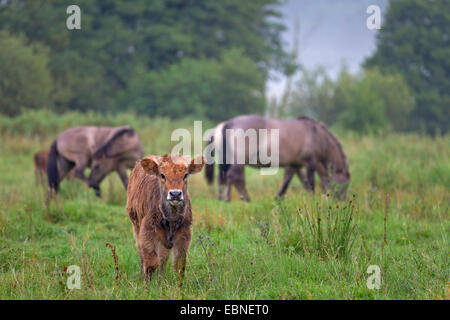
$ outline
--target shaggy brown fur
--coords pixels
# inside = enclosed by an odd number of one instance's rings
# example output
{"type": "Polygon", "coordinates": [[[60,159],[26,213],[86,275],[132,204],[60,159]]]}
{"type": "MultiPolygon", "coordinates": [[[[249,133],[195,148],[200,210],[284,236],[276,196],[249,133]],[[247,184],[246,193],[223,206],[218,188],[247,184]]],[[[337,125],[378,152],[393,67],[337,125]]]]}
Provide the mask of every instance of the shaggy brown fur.
{"type": "Polygon", "coordinates": [[[163,268],[172,248],[174,252],[173,264],[176,271],[183,275],[185,267],[186,257],[191,241],[191,233],[192,215],[189,195],[187,189],[188,175],[199,172],[203,168],[205,161],[202,156],[198,156],[190,162],[184,157],[178,157],[174,159],[170,156],[148,156],[136,164],[130,175],[127,191],[127,204],[126,209],[133,226],[134,235],[141,259],[142,268],[146,281],[151,280],[152,273],[159,267],[163,268]],[[173,192],[177,193],[177,197],[170,196],[173,192]]]}

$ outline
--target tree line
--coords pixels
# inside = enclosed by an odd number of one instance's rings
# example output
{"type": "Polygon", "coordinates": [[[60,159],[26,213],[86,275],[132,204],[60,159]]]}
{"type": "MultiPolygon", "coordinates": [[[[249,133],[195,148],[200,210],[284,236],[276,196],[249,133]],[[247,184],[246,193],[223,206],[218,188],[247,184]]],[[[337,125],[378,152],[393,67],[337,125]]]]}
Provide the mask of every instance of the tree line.
{"type": "Polygon", "coordinates": [[[281,70],[288,60],[281,43],[280,34],[285,27],[276,20],[280,15],[276,8],[279,0],[259,0],[251,1],[229,0],[219,1],[197,0],[134,0],[79,0],[76,4],[81,8],[81,30],[68,30],[66,26],[66,9],[74,1],[48,0],[18,1],[10,0],[0,3],[0,69],[2,81],[0,88],[2,95],[1,112],[13,116],[25,109],[48,107],[58,111],[72,110],[110,112],[131,110],[153,116],[157,115],[177,117],[187,114],[219,120],[240,112],[263,112],[265,81],[269,69],[274,68],[281,70]]]}
{"type": "Polygon", "coordinates": [[[365,61],[359,74],[350,74],[344,67],[337,79],[330,79],[325,69],[308,70],[295,63],[293,55],[286,51],[280,36],[285,28],[280,19],[280,0],[223,0],[219,1],[197,0],[134,0],[80,0],[76,3],[81,9],[81,30],[66,29],[67,8],[73,2],[64,0],[37,0],[29,1],[9,0],[0,2],[0,113],[13,117],[28,109],[51,109],[58,113],[73,110],[107,113],[133,112],[137,114],[181,118],[186,115],[218,121],[243,113],[264,113],[282,117],[308,115],[329,124],[364,133],[387,130],[404,131],[417,131],[430,134],[447,133],[449,128],[450,54],[448,26],[450,22],[450,1],[392,0],[384,14],[382,28],[378,33],[375,53],[365,61]],[[286,75],[298,74],[300,79],[295,85],[282,112],[265,100],[265,86],[270,70],[277,70],[286,75]]]}

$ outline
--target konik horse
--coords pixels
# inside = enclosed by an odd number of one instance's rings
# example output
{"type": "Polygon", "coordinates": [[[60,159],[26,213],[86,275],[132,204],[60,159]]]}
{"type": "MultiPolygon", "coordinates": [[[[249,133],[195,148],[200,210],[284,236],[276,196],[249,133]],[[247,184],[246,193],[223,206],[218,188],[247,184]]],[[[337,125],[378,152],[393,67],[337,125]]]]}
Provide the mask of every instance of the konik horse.
{"type": "Polygon", "coordinates": [[[134,130],[128,126],[110,127],[88,126],[77,126],[66,130],[59,135],[53,143],[51,147],[48,159],[48,183],[50,192],[57,192],[59,187],[60,182],[73,167],[74,169],[74,176],[85,182],[96,191],[97,196],[101,195],[99,184],[104,179],[106,175],[112,171],[116,171],[120,177],[126,190],[128,183],[127,168],[133,168],[135,164],[143,155],[141,143],[138,136],[134,130]],[[91,170],[88,179],[84,174],[84,170],[89,166],[91,170]]]}
{"type": "MultiPolygon", "coordinates": [[[[315,171],[319,175],[323,192],[330,186],[330,180],[333,182],[336,196],[340,198],[345,197],[346,191],[350,177],[347,161],[341,145],[337,139],[322,123],[306,117],[302,117],[294,119],[272,119],[257,115],[242,115],[220,123],[215,129],[209,143],[215,143],[215,152],[221,154],[222,158],[219,162],[218,191],[219,199],[230,200],[230,192],[233,184],[240,195],[241,199],[248,201],[250,200],[245,184],[244,166],[248,165],[259,168],[266,166],[259,161],[261,144],[267,148],[266,155],[271,152],[271,143],[260,144],[259,137],[255,147],[250,148],[251,142],[247,134],[243,147],[239,148],[237,141],[227,141],[227,131],[240,129],[246,132],[250,129],[258,130],[265,129],[269,131],[275,129],[279,129],[279,166],[285,168],[284,178],[278,193],[280,197],[284,195],[290,182],[296,173],[307,190],[314,190],[315,183],[314,178],[315,171]],[[245,163],[240,163],[236,160],[244,153],[245,163]],[[231,157],[226,153],[230,151],[233,153],[231,157]],[[248,161],[255,158],[257,161],[248,161]],[[224,184],[226,189],[221,190],[224,184]],[[301,170],[306,169],[306,174],[301,170]]],[[[214,164],[208,163],[205,169],[207,181],[212,184],[214,175],[214,164]]]]}

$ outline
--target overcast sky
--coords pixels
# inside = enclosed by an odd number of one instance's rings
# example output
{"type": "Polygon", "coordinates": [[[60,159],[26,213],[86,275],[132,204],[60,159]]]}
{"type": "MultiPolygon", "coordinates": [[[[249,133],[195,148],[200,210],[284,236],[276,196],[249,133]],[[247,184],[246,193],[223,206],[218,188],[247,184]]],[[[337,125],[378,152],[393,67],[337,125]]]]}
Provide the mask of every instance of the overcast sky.
{"type": "MultiPolygon", "coordinates": [[[[375,40],[376,30],[369,30],[366,25],[366,21],[369,16],[366,12],[368,5],[378,5],[383,13],[389,0],[285,0],[285,4],[281,8],[284,23],[288,29],[282,35],[288,49],[292,48],[295,21],[298,20],[300,24],[299,41],[299,62],[308,69],[323,65],[332,77],[336,76],[345,61],[351,72],[357,72],[365,58],[373,53],[375,46],[375,40]]],[[[267,85],[267,93],[269,97],[274,95],[279,96],[284,87],[283,79],[270,80],[267,85]]]]}

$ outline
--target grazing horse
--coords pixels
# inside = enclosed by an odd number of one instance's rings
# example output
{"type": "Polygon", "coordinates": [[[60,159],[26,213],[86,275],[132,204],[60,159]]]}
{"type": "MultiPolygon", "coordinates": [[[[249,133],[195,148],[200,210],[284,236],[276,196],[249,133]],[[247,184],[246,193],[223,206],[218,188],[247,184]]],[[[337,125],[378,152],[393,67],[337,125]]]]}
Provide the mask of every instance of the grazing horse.
{"type": "MultiPolygon", "coordinates": [[[[227,130],[239,130],[246,132],[250,129],[260,130],[265,129],[270,130],[279,129],[279,166],[285,168],[284,178],[278,193],[279,198],[284,195],[290,182],[296,173],[307,190],[314,190],[315,185],[314,176],[316,170],[320,178],[322,190],[325,191],[329,185],[331,179],[335,186],[335,195],[340,198],[345,197],[350,175],[345,155],[339,142],[335,136],[329,132],[323,124],[310,118],[304,117],[293,119],[271,119],[256,115],[243,115],[228,120],[218,125],[210,139],[209,143],[214,143],[216,151],[220,151],[222,158],[219,164],[218,187],[218,195],[220,199],[230,200],[231,185],[235,185],[242,200],[250,201],[245,185],[244,165],[248,165],[259,168],[264,167],[259,158],[260,151],[260,143],[255,141],[254,148],[250,148],[251,143],[246,135],[244,147],[238,148],[236,141],[227,141],[227,130]],[[244,152],[245,163],[239,165],[235,159],[244,152]],[[231,163],[225,159],[231,158],[225,153],[232,151],[231,163]],[[249,164],[249,159],[257,159],[249,164]],[[301,170],[306,167],[306,174],[301,170]],[[222,194],[222,188],[225,183],[225,188],[222,194]]],[[[207,181],[212,184],[214,175],[214,164],[207,164],[205,169],[207,181]]],[[[271,147],[269,142],[264,144],[269,150],[264,154],[269,154],[271,147]]]]}
{"type": "Polygon", "coordinates": [[[190,161],[185,157],[181,156],[173,157],[169,155],[160,157],[156,156],[148,156],[136,164],[130,175],[130,182],[127,189],[127,203],[126,210],[133,225],[134,235],[140,256],[142,269],[146,282],[151,278],[152,274],[158,267],[163,268],[172,248],[174,252],[173,264],[176,271],[182,276],[185,268],[186,256],[190,245],[192,233],[191,229],[192,219],[191,205],[187,187],[189,175],[201,171],[205,162],[203,156],[199,155],[190,161]]]}
{"type": "Polygon", "coordinates": [[[95,190],[97,196],[101,195],[99,184],[104,179],[106,175],[112,171],[116,171],[120,177],[123,184],[126,190],[128,182],[127,168],[133,168],[135,162],[143,156],[142,146],[138,136],[130,126],[108,127],[86,126],[77,126],[63,131],[56,139],[51,146],[48,161],[48,182],[50,193],[58,191],[60,181],[64,178],[71,169],[74,168],[74,177],[86,182],[89,186],[95,190]],[[84,174],[84,170],[89,167],[91,171],[88,179],[84,174]]]}
{"type": "MultiPolygon", "coordinates": [[[[40,183],[45,185],[45,177],[47,174],[48,160],[49,150],[43,150],[36,152],[33,157],[35,170],[36,182],[36,183],[40,183]]],[[[71,170],[67,176],[68,179],[73,179],[73,170],[72,172],[71,170]]]]}

